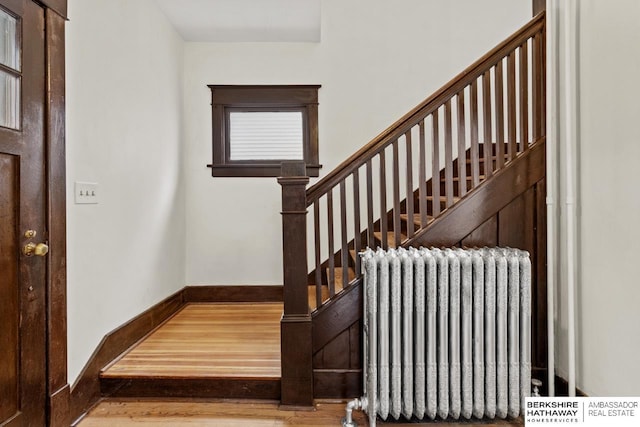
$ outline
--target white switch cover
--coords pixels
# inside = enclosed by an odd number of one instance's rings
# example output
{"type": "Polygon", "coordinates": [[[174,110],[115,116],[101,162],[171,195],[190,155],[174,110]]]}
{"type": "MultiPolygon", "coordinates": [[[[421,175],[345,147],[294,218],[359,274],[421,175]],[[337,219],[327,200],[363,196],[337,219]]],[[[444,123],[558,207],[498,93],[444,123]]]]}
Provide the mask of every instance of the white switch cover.
{"type": "Polygon", "coordinates": [[[98,204],[99,200],[98,195],[99,195],[97,183],[83,182],[79,182],[75,181],[75,204],[98,204]]]}

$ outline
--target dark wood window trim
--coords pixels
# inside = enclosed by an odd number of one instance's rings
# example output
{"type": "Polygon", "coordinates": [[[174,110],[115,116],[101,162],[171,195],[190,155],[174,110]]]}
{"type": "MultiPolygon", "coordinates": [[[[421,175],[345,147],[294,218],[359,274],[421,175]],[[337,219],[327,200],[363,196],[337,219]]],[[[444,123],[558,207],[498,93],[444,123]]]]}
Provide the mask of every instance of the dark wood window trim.
{"type": "Polygon", "coordinates": [[[281,165],[284,160],[277,160],[233,161],[229,159],[228,125],[230,112],[263,111],[273,112],[284,111],[299,111],[303,113],[303,153],[308,176],[318,177],[320,168],[318,150],[318,90],[321,85],[209,85],[212,95],[212,163],[208,165],[212,170],[212,177],[276,177],[280,175],[281,165]]]}

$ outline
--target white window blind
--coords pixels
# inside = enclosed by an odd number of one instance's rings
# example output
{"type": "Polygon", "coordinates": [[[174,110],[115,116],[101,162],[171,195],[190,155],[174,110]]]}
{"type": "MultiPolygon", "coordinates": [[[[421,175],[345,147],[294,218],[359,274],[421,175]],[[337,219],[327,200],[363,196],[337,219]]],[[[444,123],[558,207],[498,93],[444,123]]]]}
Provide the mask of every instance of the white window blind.
{"type": "Polygon", "coordinates": [[[303,160],[303,120],[301,111],[293,112],[230,112],[229,117],[229,159],[233,161],[252,160],[303,160]]]}

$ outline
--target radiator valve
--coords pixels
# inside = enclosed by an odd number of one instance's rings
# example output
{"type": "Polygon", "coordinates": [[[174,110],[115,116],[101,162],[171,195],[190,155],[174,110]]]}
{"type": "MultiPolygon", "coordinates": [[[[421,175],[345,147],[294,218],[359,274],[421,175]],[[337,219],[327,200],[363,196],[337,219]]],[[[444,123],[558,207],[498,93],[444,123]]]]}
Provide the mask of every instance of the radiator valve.
{"type": "Polygon", "coordinates": [[[532,378],[531,381],[533,387],[532,396],[535,397],[540,397],[539,391],[539,387],[543,386],[542,385],[542,381],[536,378],[532,378]]]}
{"type": "Polygon", "coordinates": [[[357,423],[353,419],[352,415],[354,408],[355,410],[364,409],[367,405],[367,399],[364,397],[360,399],[356,399],[349,401],[346,407],[346,414],[342,421],[342,427],[357,427],[357,423]]]}

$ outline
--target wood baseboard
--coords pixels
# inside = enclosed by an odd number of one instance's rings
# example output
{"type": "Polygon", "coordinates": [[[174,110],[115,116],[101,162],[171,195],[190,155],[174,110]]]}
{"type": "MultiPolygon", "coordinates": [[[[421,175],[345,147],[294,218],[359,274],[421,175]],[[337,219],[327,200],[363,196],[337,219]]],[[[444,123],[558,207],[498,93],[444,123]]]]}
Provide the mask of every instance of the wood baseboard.
{"type": "Polygon", "coordinates": [[[194,302],[279,302],[283,301],[283,285],[265,286],[242,286],[214,285],[212,286],[188,286],[184,288],[184,297],[185,303],[194,302]]]}
{"type": "MultiPolygon", "coordinates": [[[[321,399],[341,399],[358,397],[362,395],[362,370],[328,369],[314,369],[314,397],[321,399]]],[[[560,397],[564,396],[568,396],[568,382],[563,378],[555,375],[555,395],[560,397]]],[[[576,387],[576,396],[581,397],[588,397],[585,392],[576,387]]],[[[547,391],[545,387],[541,392],[546,395],[547,391]]]]}
{"type": "MultiPolygon", "coordinates": [[[[144,338],[179,311],[186,303],[223,302],[279,302],[283,300],[283,286],[187,286],[110,332],[103,338],[85,366],[70,391],[69,418],[75,422],[79,419],[101,399],[102,395],[99,375],[101,370],[124,352],[144,338]]],[[[260,384],[256,385],[265,389],[265,398],[279,399],[280,387],[278,381],[277,398],[272,385],[260,384]]],[[[131,393],[141,390],[140,385],[136,383],[125,388],[131,393]]],[[[211,391],[208,397],[218,397],[214,394],[221,394],[226,389],[222,386],[218,392],[211,391]]],[[[236,395],[240,396],[242,392],[238,391],[236,395]]]]}
{"type": "Polygon", "coordinates": [[[70,419],[75,420],[80,417],[101,398],[99,373],[101,369],[164,322],[173,315],[184,305],[183,290],[180,290],[109,333],[104,337],[94,352],[71,389],[70,410],[70,419]]]}
{"type": "Polygon", "coordinates": [[[360,397],[363,393],[362,386],[362,369],[314,369],[314,398],[327,399],[343,399],[360,397]]]}
{"type": "Polygon", "coordinates": [[[69,414],[70,392],[70,386],[66,384],[49,396],[48,409],[48,425],[51,427],[66,427],[70,425],[69,414]]]}

